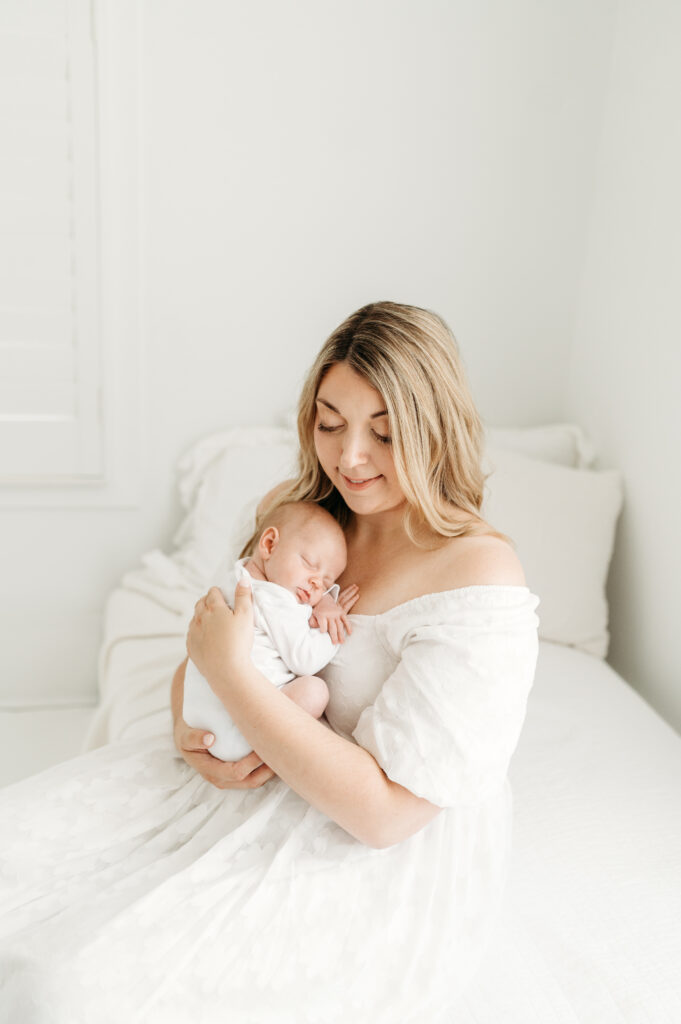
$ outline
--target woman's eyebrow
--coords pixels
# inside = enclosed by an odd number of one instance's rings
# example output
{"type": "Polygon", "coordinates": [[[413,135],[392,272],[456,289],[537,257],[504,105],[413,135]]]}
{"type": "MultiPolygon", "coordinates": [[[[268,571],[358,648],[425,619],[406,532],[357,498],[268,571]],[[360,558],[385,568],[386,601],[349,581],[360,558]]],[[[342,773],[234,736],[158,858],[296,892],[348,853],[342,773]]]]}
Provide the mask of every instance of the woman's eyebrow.
{"type": "MultiPolygon", "coordinates": [[[[335,413],[340,416],[341,414],[332,404],[325,400],[321,398],[317,397],[316,401],[323,405],[335,413]]],[[[381,411],[371,414],[370,418],[373,419],[384,416],[388,416],[387,410],[381,410],[381,411]]]]}

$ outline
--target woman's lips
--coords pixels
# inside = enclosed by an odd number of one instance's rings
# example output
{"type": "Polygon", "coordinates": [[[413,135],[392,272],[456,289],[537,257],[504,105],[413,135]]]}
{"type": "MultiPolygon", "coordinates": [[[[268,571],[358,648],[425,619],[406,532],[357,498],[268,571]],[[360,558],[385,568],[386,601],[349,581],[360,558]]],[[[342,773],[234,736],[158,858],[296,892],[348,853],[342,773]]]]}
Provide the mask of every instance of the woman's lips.
{"type": "Polygon", "coordinates": [[[346,486],[353,491],[361,491],[365,490],[382,477],[380,475],[365,479],[355,478],[357,479],[350,478],[341,473],[341,476],[346,486]]]}

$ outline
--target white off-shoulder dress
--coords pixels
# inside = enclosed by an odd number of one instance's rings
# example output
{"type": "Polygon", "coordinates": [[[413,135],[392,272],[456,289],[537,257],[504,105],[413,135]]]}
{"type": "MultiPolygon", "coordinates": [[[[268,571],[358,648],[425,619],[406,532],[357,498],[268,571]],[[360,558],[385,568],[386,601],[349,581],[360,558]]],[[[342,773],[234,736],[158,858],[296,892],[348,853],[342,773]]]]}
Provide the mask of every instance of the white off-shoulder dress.
{"type": "Polygon", "coordinates": [[[200,777],[180,757],[169,738],[114,742],[0,791],[0,1021],[25,1024],[280,1024],[343,1022],[385,1024],[448,1020],[447,1010],[475,967],[502,890],[509,847],[511,805],[506,770],[519,736],[537,659],[537,598],[524,586],[474,586],[420,597],[375,616],[352,615],[353,632],[324,673],[331,693],[327,714],[330,727],[369,750],[390,778],[444,809],[416,835],[387,849],[367,848],[276,778],[255,791],[219,790],[200,777]]]}

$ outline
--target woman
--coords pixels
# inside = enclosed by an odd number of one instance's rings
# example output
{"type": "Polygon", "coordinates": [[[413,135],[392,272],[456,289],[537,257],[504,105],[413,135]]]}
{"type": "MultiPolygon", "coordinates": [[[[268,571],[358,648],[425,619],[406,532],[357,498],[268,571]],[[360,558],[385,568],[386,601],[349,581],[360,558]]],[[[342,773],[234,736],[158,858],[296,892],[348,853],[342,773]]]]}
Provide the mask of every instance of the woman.
{"type": "Polygon", "coordinates": [[[249,659],[252,628],[250,593],[241,588],[232,613],[214,588],[198,602],[188,635],[188,651],[255,751],[240,762],[225,765],[208,754],[203,734],[181,721],[183,664],[171,687],[178,757],[170,756],[168,739],[113,744],[10,788],[1,812],[15,817],[20,834],[9,862],[22,888],[6,921],[0,961],[7,984],[5,1005],[20,1009],[36,990],[34,1021],[254,1022],[443,1020],[479,955],[501,889],[508,848],[510,801],[506,772],[520,729],[537,656],[536,605],[511,546],[482,519],[481,429],[450,332],[436,315],[415,307],[376,302],[351,315],[326,342],[302,391],[298,422],[301,450],[299,476],[266,496],[261,516],[281,500],[319,500],[345,528],[349,560],[340,585],[358,583],[361,595],[352,613],[353,630],[323,674],[332,692],[324,723],[313,718],[258,674],[249,659]],[[87,805],[75,815],[74,800],[87,805]]]}

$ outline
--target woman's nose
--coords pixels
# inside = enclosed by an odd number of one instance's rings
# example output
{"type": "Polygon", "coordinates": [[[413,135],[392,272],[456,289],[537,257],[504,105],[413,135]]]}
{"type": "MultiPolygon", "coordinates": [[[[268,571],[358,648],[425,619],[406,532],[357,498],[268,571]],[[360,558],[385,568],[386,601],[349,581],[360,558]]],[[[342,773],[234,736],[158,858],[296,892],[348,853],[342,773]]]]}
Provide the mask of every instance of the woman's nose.
{"type": "Polygon", "coordinates": [[[350,470],[367,462],[367,457],[363,437],[359,434],[351,434],[348,432],[342,441],[342,446],[339,461],[339,468],[343,471],[350,470]]]}

